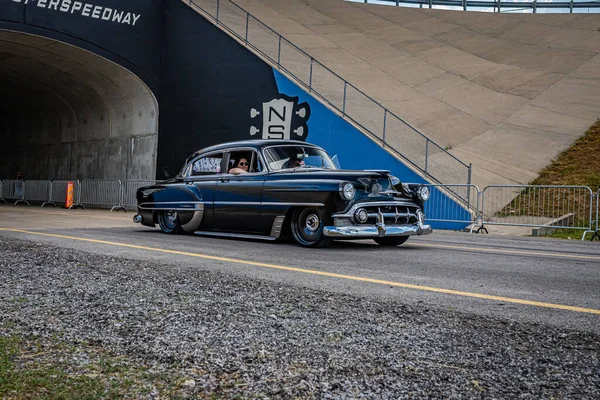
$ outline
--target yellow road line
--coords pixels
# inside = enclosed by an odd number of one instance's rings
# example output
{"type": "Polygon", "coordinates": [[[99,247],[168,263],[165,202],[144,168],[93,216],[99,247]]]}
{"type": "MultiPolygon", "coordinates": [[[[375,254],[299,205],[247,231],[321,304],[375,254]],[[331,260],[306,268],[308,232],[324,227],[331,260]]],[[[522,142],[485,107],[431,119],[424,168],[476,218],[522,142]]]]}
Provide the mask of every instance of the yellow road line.
{"type": "Polygon", "coordinates": [[[530,255],[565,258],[572,258],[592,260],[596,260],[600,261],[600,256],[589,255],[591,256],[559,253],[540,252],[530,251],[507,250],[486,248],[482,248],[466,246],[446,245],[437,244],[415,243],[410,243],[411,246],[416,246],[447,249],[458,250],[478,251],[481,252],[496,253],[520,255],[530,255]]]}
{"type": "MultiPolygon", "coordinates": [[[[59,215],[71,217],[80,217],[98,219],[103,219],[124,220],[125,218],[121,218],[115,217],[105,216],[89,214],[81,214],[77,215],[68,213],[72,210],[56,211],[39,211],[28,209],[21,209],[19,210],[28,214],[42,214],[47,215],[45,214],[59,215]]],[[[0,215],[2,212],[2,208],[0,208],[0,215]]],[[[15,209],[10,213],[14,214],[15,209]]],[[[80,213],[83,211],[79,210],[78,212],[80,213]]],[[[122,215],[124,217],[127,215],[122,215]]]]}
{"type": "Polygon", "coordinates": [[[5,231],[74,240],[130,248],[159,252],[233,263],[249,265],[308,274],[330,277],[362,282],[366,282],[391,286],[445,294],[511,303],[578,312],[595,314],[600,315],[600,310],[573,306],[505,297],[438,288],[370,278],[313,270],[245,260],[172,250],[123,243],[53,234],[6,228],[0,228],[0,231],[5,231]]]}

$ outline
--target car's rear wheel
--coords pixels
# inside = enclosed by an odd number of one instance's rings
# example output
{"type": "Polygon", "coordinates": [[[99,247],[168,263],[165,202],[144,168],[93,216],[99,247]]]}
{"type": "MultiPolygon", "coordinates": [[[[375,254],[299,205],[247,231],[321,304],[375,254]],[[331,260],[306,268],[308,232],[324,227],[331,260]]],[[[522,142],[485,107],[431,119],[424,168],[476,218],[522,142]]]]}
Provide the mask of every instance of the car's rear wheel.
{"type": "Polygon", "coordinates": [[[373,240],[378,244],[381,246],[396,246],[401,245],[407,241],[409,237],[410,236],[396,236],[394,237],[386,237],[374,238],[373,240]]]}
{"type": "Polygon", "coordinates": [[[164,233],[171,234],[177,234],[183,231],[177,211],[170,210],[166,211],[160,211],[158,215],[158,223],[160,228],[164,233]]]}
{"type": "Polygon", "coordinates": [[[332,239],[327,237],[323,234],[324,223],[323,216],[324,213],[313,207],[299,209],[294,211],[291,217],[291,221],[290,226],[292,235],[295,241],[300,245],[306,247],[325,247],[331,244],[332,239]]]}

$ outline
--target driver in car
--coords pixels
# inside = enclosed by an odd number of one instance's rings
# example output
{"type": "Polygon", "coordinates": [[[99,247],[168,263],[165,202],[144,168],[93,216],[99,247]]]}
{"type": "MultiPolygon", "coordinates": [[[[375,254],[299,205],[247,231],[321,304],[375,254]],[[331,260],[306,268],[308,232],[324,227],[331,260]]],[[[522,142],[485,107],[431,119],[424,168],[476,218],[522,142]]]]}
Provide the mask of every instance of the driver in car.
{"type": "Polygon", "coordinates": [[[305,166],[304,160],[296,155],[294,155],[288,160],[287,164],[287,168],[297,168],[305,166]]]}

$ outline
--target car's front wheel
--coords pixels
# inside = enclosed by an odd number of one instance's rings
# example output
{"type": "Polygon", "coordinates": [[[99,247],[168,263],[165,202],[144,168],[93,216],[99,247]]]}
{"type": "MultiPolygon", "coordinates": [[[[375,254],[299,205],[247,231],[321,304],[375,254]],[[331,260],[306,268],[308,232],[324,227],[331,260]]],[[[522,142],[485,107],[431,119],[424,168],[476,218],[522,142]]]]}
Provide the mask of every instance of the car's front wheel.
{"type": "Polygon", "coordinates": [[[324,223],[323,216],[324,212],[312,207],[300,209],[294,211],[291,217],[291,221],[290,226],[292,235],[295,241],[300,245],[306,247],[325,247],[331,244],[332,239],[327,237],[323,234],[324,223]]]}
{"type": "Polygon", "coordinates": [[[396,246],[400,245],[404,243],[408,240],[409,236],[394,236],[392,237],[386,237],[374,238],[373,240],[378,244],[382,246],[396,246]]]}
{"type": "Polygon", "coordinates": [[[177,211],[170,210],[166,211],[160,211],[158,215],[158,223],[160,228],[164,233],[171,234],[177,234],[183,231],[182,225],[181,225],[177,211]]]}

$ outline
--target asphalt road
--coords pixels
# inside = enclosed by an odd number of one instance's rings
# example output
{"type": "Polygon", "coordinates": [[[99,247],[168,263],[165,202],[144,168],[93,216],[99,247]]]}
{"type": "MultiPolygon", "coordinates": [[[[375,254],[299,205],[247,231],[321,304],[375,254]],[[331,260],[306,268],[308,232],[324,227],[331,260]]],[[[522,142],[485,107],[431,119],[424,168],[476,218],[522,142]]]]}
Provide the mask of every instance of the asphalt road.
{"type": "Polygon", "coordinates": [[[600,332],[600,242],[587,242],[449,232],[436,232],[431,236],[410,238],[404,245],[396,248],[383,248],[370,241],[337,242],[329,249],[304,249],[292,243],[279,243],[195,236],[170,236],[129,222],[134,213],[121,214],[98,211],[66,210],[0,206],[0,235],[97,253],[158,262],[170,267],[185,265],[200,269],[215,270],[270,281],[356,295],[366,298],[391,299],[410,305],[499,317],[510,321],[544,323],[570,329],[600,332]]]}

